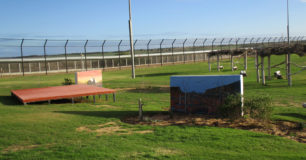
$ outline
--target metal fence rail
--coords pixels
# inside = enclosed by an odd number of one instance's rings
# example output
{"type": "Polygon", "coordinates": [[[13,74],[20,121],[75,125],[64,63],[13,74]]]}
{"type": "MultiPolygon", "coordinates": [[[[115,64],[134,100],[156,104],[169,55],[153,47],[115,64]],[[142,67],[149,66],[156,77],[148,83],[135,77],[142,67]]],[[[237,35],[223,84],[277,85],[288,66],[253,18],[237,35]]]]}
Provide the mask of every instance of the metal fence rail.
{"type": "MultiPolygon", "coordinates": [[[[0,38],[0,74],[5,75],[21,75],[37,73],[67,72],[71,71],[97,69],[98,68],[119,68],[126,67],[131,65],[131,57],[129,53],[130,47],[128,40],[66,40],[44,39],[20,39],[0,38]]],[[[134,40],[135,60],[135,65],[154,65],[158,64],[162,65],[167,64],[192,62],[208,60],[207,53],[216,50],[236,50],[244,48],[252,48],[272,46],[278,46],[285,45],[287,41],[285,37],[253,37],[249,38],[224,38],[168,39],[134,40]]],[[[305,42],[304,36],[291,37],[292,42],[305,42]]],[[[215,59],[220,56],[210,58],[215,59]]],[[[225,58],[221,56],[220,59],[225,58]]]]}

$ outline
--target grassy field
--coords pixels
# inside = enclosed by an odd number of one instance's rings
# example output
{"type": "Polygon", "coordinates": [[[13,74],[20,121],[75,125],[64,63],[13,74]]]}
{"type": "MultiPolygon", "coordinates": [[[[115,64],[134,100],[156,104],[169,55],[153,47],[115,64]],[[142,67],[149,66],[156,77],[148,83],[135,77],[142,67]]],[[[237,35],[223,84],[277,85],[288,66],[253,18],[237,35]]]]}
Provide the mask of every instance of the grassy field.
{"type": "MultiPolygon", "coordinates": [[[[169,108],[170,99],[169,88],[169,76],[174,75],[198,75],[221,74],[239,74],[239,71],[231,72],[228,60],[221,63],[226,68],[221,72],[214,71],[209,74],[207,63],[197,63],[138,69],[136,71],[137,77],[134,81],[130,77],[130,70],[113,71],[103,73],[104,87],[118,89],[117,97],[118,101],[115,103],[101,99],[95,105],[91,102],[71,104],[70,102],[62,102],[49,105],[45,102],[23,106],[10,97],[10,89],[18,89],[61,85],[65,78],[74,79],[74,74],[61,74],[45,76],[8,77],[0,79],[0,159],[294,159],[306,159],[306,144],[293,141],[282,137],[236,129],[201,126],[156,126],[134,125],[123,123],[120,119],[129,116],[136,116],[138,112],[138,99],[143,98],[145,113],[164,112],[169,108]]],[[[257,84],[254,69],[254,60],[249,58],[248,76],[245,80],[245,94],[249,96],[260,94],[270,95],[273,99],[274,112],[271,120],[282,120],[305,123],[306,111],[302,106],[306,96],[306,76],[305,71],[293,76],[293,87],[289,88],[286,80],[271,80],[264,86],[257,84]]],[[[292,56],[294,62],[302,65],[306,65],[306,57],[292,56]]],[[[283,60],[285,56],[272,56],[272,65],[278,63],[283,60]]],[[[242,68],[242,58],[237,65],[242,68]]],[[[297,67],[293,68],[293,72],[298,71],[297,67]]],[[[217,68],[214,63],[213,68],[217,68]]]]}

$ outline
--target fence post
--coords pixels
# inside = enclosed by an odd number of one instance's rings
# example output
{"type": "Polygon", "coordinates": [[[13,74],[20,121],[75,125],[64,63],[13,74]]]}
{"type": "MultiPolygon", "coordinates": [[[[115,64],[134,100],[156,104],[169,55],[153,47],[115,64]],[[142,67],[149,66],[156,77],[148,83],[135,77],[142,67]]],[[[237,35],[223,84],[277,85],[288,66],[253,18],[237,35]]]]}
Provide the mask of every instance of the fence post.
{"type": "Polygon", "coordinates": [[[203,50],[204,62],[206,59],[206,57],[205,54],[206,56],[205,51],[205,44],[207,40],[207,38],[205,38],[203,42],[203,50]]]}
{"type": "MultiPolygon", "coordinates": [[[[148,67],[150,64],[150,55],[149,46],[152,40],[150,39],[148,43],[147,44],[147,48],[148,62],[148,67]]],[[[152,63],[152,62],[151,61],[151,63],[152,63]]]]}
{"type": "Polygon", "coordinates": [[[266,39],[266,37],[264,37],[262,41],[262,48],[264,48],[264,42],[266,39]]]}
{"type": "Polygon", "coordinates": [[[254,39],[254,37],[252,37],[249,44],[250,46],[251,49],[252,47],[252,42],[254,39]]]}
{"type": "Polygon", "coordinates": [[[239,38],[237,39],[236,40],[236,50],[238,50],[238,43],[240,40],[240,38],[239,38]]]}
{"type": "Polygon", "coordinates": [[[104,50],[104,46],[106,42],[106,40],[104,40],[101,47],[102,49],[102,63],[103,61],[102,66],[104,70],[105,67],[105,63],[106,65],[105,59],[104,50]]]}
{"type": "Polygon", "coordinates": [[[198,39],[195,39],[194,43],[193,41],[193,53],[194,51],[193,56],[194,64],[196,60],[195,59],[195,55],[196,57],[195,52],[195,43],[196,43],[198,39]]]}
{"type": "MultiPolygon", "coordinates": [[[[211,72],[211,65],[210,60],[210,56],[208,53],[208,62],[209,68],[209,72],[211,72]]],[[[211,53],[214,52],[214,43],[216,39],[215,37],[212,42],[211,51],[211,53]]]]}
{"type": "MultiPolygon", "coordinates": [[[[67,40],[64,47],[65,51],[65,63],[66,69],[66,73],[68,73],[68,69],[67,56],[67,45],[69,40],[67,40]]],[[[86,51],[85,50],[85,52],[86,52],[86,51]]],[[[86,57],[86,56],[85,55],[85,57],[86,57]]]]}
{"type": "Polygon", "coordinates": [[[23,46],[24,40],[23,38],[20,45],[21,57],[22,69],[23,77],[25,75],[24,72],[24,63],[23,50],[23,46]]]}
{"type": "Polygon", "coordinates": [[[174,65],[174,44],[176,40],[175,38],[174,41],[172,43],[172,62],[174,65]]]}
{"type": "MultiPolygon", "coordinates": [[[[219,56],[218,52],[216,52],[217,54],[217,67],[218,73],[220,70],[220,55],[219,56]]],[[[219,53],[221,53],[223,49],[222,44],[224,40],[224,38],[223,38],[220,43],[220,50],[221,52],[219,53]]]]}
{"type": "Polygon", "coordinates": [[[164,41],[164,40],[163,38],[160,44],[160,55],[161,63],[161,67],[163,65],[163,61],[162,50],[162,45],[164,41]]]}
{"type": "MultiPolygon", "coordinates": [[[[246,72],[247,68],[247,61],[248,55],[248,51],[246,50],[244,57],[244,69],[246,72]]],[[[245,51],[245,44],[248,38],[245,38],[244,42],[243,43],[243,48],[245,51]]]]}
{"type": "Polygon", "coordinates": [[[47,71],[47,60],[46,55],[47,57],[46,52],[46,47],[48,39],[46,39],[44,45],[44,56],[45,66],[45,70],[46,76],[48,74],[47,71]]]}
{"type": "MultiPolygon", "coordinates": [[[[136,48],[135,50],[136,47],[136,44],[138,40],[136,39],[134,43],[133,44],[134,57],[136,57],[136,51],[135,53],[136,48]]],[[[135,59],[134,62],[135,64],[135,59]]],[[[139,57],[138,58],[139,60],[139,57]]],[[[140,65],[140,64],[139,63],[139,65],[140,65]]]]}
{"type": "Polygon", "coordinates": [[[119,69],[121,69],[121,53],[120,55],[121,51],[120,53],[120,48],[122,41],[121,39],[118,45],[118,50],[119,60],[118,65],[119,63],[119,69]]]}
{"type": "Polygon", "coordinates": [[[273,39],[274,45],[273,47],[275,48],[276,47],[277,39],[279,37],[276,37],[273,39]]]}
{"type": "Polygon", "coordinates": [[[268,48],[270,45],[270,41],[272,38],[271,36],[268,40],[268,48]]]}
{"type": "Polygon", "coordinates": [[[230,45],[233,39],[234,38],[231,38],[228,43],[228,48],[230,52],[229,59],[230,57],[231,65],[231,70],[234,71],[233,60],[233,55],[231,51],[231,45],[230,45]]]}
{"type": "Polygon", "coordinates": [[[85,61],[85,68],[87,72],[87,52],[86,48],[88,43],[88,40],[86,40],[84,47],[85,61]]]}
{"type": "Polygon", "coordinates": [[[183,53],[184,63],[184,65],[186,60],[185,55],[185,44],[187,40],[186,38],[183,43],[183,53]]]}
{"type": "MultiPolygon", "coordinates": [[[[257,56],[257,62],[256,62],[256,58],[255,58],[255,66],[257,68],[257,72],[259,72],[258,65],[259,65],[259,57],[258,57],[258,52],[256,52],[256,56],[257,56]],[[257,67],[256,66],[257,66],[257,67]]],[[[257,47],[258,46],[258,43],[261,38],[259,37],[259,38],[258,37],[255,44],[255,48],[259,48],[257,47]]],[[[259,81],[257,81],[259,83],[259,81]]]]}

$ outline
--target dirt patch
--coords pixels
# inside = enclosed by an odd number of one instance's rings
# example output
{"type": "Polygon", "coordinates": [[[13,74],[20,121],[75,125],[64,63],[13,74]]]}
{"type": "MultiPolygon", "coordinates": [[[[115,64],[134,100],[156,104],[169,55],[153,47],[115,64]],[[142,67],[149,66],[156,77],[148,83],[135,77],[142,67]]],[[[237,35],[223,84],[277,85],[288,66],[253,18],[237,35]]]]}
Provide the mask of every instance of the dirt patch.
{"type": "Polygon", "coordinates": [[[97,108],[110,109],[116,109],[119,107],[108,105],[92,105],[97,108]]]}
{"type": "Polygon", "coordinates": [[[179,150],[173,149],[171,149],[159,147],[157,148],[152,148],[150,152],[152,153],[140,152],[133,152],[125,153],[122,157],[122,159],[141,159],[141,157],[143,157],[148,154],[150,154],[155,157],[156,155],[156,157],[163,156],[180,155],[184,154],[184,152],[179,150]]]}
{"type": "Polygon", "coordinates": [[[109,135],[122,135],[139,134],[144,134],[153,133],[153,130],[140,130],[142,131],[136,130],[138,128],[125,128],[121,126],[116,122],[109,122],[107,123],[98,125],[82,126],[76,129],[77,132],[88,132],[95,133],[98,135],[96,136],[109,135]]]}
{"type": "Polygon", "coordinates": [[[194,125],[201,126],[211,126],[228,128],[232,128],[248,130],[256,132],[260,132],[285,137],[299,142],[306,143],[306,129],[302,126],[303,124],[288,122],[279,121],[275,122],[271,122],[261,121],[253,119],[241,119],[235,120],[220,118],[214,118],[209,116],[199,115],[175,115],[171,118],[169,115],[163,114],[155,114],[157,115],[145,116],[143,121],[139,121],[137,117],[129,117],[122,120],[124,122],[132,124],[150,125],[157,126],[183,125],[187,125],[194,126],[194,125]]]}
{"type": "Polygon", "coordinates": [[[10,146],[7,148],[2,150],[1,153],[6,154],[6,153],[15,152],[26,150],[30,150],[35,148],[42,147],[42,146],[45,147],[51,146],[53,144],[48,144],[46,145],[14,145],[10,146]]]}

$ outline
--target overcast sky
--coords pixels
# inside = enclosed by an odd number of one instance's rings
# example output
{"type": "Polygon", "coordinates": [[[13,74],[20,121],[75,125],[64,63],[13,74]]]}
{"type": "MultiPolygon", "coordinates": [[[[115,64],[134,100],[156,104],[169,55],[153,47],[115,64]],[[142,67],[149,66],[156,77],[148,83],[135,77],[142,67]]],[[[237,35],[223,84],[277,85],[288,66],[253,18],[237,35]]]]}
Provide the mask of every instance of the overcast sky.
{"type": "MultiPolygon", "coordinates": [[[[132,0],[133,20],[133,26],[135,37],[139,39],[160,38],[194,38],[217,37],[235,37],[258,36],[286,36],[286,0],[132,0]]],[[[37,38],[78,39],[128,39],[128,0],[0,0],[0,16],[1,22],[0,37],[13,38],[37,38]]],[[[306,35],[306,0],[290,0],[290,17],[291,33],[294,35],[306,35]]]]}

